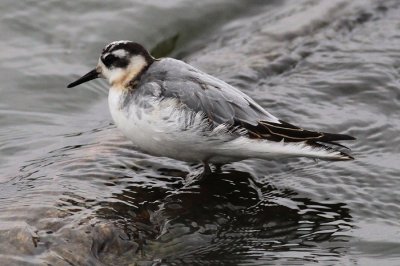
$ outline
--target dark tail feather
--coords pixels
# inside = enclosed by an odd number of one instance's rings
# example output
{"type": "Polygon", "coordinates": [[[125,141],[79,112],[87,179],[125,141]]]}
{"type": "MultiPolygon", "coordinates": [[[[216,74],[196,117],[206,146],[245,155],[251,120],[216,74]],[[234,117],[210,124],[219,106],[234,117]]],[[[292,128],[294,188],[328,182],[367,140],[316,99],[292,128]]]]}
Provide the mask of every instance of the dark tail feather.
{"type": "Polygon", "coordinates": [[[321,144],[328,144],[332,146],[342,148],[346,150],[350,150],[350,148],[342,144],[335,142],[325,142],[321,144]]]}
{"type": "Polygon", "coordinates": [[[349,153],[351,149],[335,141],[356,140],[353,136],[343,134],[339,134],[329,133],[307,130],[298,127],[280,120],[281,124],[261,121],[256,129],[258,129],[258,134],[262,137],[273,140],[279,141],[283,138],[285,141],[292,142],[298,142],[305,141],[308,145],[327,150],[328,151],[334,151],[340,154],[340,157],[337,157],[337,160],[350,160],[354,159],[349,153]]]}
{"type": "Polygon", "coordinates": [[[323,135],[322,137],[318,139],[318,141],[325,142],[329,142],[345,140],[353,140],[357,139],[349,135],[341,134],[326,133],[322,133],[323,135]]]}
{"type": "Polygon", "coordinates": [[[349,154],[350,149],[347,147],[343,145],[337,143],[331,142],[326,142],[324,143],[311,141],[307,141],[307,145],[308,144],[315,147],[322,148],[328,151],[334,151],[340,153],[341,157],[339,157],[336,159],[331,159],[334,160],[354,160],[354,157],[349,154]]]}

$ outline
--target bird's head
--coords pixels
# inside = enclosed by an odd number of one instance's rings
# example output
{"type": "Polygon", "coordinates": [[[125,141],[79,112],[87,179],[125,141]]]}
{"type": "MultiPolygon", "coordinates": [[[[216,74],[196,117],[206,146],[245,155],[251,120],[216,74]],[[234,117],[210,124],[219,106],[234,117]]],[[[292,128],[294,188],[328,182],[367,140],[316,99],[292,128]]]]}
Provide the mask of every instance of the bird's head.
{"type": "Polygon", "coordinates": [[[96,68],[86,74],[77,80],[69,84],[67,87],[70,88],[91,80],[101,77],[107,79],[112,86],[121,87],[126,86],[129,82],[137,77],[141,73],[155,60],[143,46],[137,43],[129,41],[118,41],[108,44],[103,50],[97,64],[96,68]]]}

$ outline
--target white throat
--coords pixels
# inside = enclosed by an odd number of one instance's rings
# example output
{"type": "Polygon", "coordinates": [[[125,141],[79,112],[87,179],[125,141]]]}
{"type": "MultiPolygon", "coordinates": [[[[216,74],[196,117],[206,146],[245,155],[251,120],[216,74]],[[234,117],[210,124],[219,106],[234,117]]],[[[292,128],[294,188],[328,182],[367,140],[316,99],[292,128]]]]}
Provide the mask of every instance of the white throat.
{"type": "Polygon", "coordinates": [[[102,73],[112,86],[113,87],[121,88],[125,87],[130,81],[138,76],[138,75],[148,64],[145,58],[139,54],[135,56],[131,57],[129,65],[125,68],[121,68],[107,69],[99,59],[99,65],[101,65],[102,73]]]}

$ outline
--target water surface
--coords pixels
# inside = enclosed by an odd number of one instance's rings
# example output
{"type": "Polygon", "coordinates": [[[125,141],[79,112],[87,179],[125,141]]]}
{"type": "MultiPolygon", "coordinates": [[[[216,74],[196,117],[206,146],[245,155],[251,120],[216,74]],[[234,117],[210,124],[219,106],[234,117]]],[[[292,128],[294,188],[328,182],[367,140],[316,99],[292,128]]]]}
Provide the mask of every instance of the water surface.
{"type": "Polygon", "coordinates": [[[292,264],[349,265],[400,265],[400,180],[399,176],[400,124],[400,5],[397,1],[251,1],[154,1],[145,4],[140,1],[123,1],[103,3],[95,1],[5,1],[1,3],[0,81],[0,265],[245,265],[292,264]],[[106,82],[98,80],[69,90],[66,85],[93,67],[103,46],[112,40],[127,39],[141,42],[159,56],[171,56],[182,59],[238,87],[275,115],[287,121],[313,129],[346,133],[359,139],[350,145],[357,160],[350,162],[329,162],[300,159],[273,161],[251,160],[226,165],[200,186],[187,186],[184,177],[198,166],[166,158],[157,158],[138,152],[115,128],[108,112],[106,82]]]}

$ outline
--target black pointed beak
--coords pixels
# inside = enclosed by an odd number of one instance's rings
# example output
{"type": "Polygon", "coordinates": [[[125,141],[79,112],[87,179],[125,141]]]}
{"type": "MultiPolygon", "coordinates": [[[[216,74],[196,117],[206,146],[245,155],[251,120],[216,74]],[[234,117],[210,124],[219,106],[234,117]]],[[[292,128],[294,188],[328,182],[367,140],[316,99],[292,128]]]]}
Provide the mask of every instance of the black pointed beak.
{"type": "Polygon", "coordinates": [[[97,78],[99,77],[99,74],[96,69],[93,69],[93,70],[89,72],[77,80],[69,84],[68,84],[67,88],[71,88],[83,83],[84,83],[97,78]]]}

